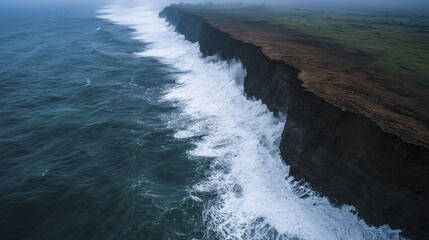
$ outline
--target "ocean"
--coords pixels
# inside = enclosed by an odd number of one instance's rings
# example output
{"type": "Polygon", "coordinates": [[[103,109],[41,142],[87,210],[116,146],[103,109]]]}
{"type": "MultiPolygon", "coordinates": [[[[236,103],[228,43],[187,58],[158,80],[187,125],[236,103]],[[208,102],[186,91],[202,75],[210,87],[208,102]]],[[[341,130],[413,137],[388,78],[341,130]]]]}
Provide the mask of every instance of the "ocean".
{"type": "Polygon", "coordinates": [[[278,148],[281,132],[288,116],[272,114],[262,102],[248,97],[244,94],[243,83],[246,72],[239,60],[223,61],[216,57],[203,57],[200,53],[198,43],[189,43],[162,19],[158,18],[159,9],[140,7],[127,8],[116,6],[99,8],[78,8],[12,11],[0,15],[0,176],[0,239],[295,239],[400,239],[398,230],[393,230],[387,226],[373,227],[358,218],[353,206],[334,206],[326,199],[290,177],[287,164],[281,159],[278,148]]]}

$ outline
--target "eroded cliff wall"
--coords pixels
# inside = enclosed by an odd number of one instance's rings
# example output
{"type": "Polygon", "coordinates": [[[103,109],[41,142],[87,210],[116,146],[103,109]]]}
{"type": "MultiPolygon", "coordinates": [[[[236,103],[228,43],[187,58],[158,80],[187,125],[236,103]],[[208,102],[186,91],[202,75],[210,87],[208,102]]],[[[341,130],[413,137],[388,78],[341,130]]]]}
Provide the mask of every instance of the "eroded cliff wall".
{"type": "Polygon", "coordinates": [[[247,94],[262,100],[273,111],[280,111],[287,114],[287,122],[284,129],[280,148],[283,159],[291,166],[291,174],[297,178],[303,178],[310,182],[314,188],[338,202],[354,205],[360,214],[368,223],[376,225],[387,224],[394,228],[403,229],[406,236],[417,239],[429,239],[429,150],[403,141],[398,137],[385,132],[369,118],[352,112],[345,111],[328,103],[321,98],[304,89],[298,77],[299,69],[279,61],[273,61],[263,54],[260,47],[233,38],[228,34],[217,29],[211,25],[202,17],[191,13],[177,7],[167,7],[160,14],[191,42],[199,42],[201,52],[205,55],[218,55],[224,59],[239,58],[247,70],[244,86],[247,94]]]}

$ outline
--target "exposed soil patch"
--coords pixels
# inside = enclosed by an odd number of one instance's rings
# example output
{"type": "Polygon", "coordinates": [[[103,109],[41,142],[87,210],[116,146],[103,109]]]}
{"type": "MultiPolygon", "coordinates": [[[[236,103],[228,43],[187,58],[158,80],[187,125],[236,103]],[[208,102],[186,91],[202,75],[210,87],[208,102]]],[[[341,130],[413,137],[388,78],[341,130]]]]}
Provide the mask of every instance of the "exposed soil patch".
{"type": "Polygon", "coordinates": [[[301,70],[299,75],[305,89],[324,99],[332,104],[345,110],[360,113],[370,118],[386,131],[399,136],[405,141],[429,148],[429,92],[427,88],[419,84],[419,80],[427,77],[414,73],[404,74],[404,72],[386,68],[378,64],[369,56],[357,51],[350,50],[341,45],[326,41],[322,38],[305,34],[293,29],[289,29],[283,26],[273,25],[263,21],[252,22],[220,17],[215,13],[202,15],[210,24],[222,31],[230,34],[233,38],[259,46],[268,57],[274,60],[280,60],[301,70]]]}

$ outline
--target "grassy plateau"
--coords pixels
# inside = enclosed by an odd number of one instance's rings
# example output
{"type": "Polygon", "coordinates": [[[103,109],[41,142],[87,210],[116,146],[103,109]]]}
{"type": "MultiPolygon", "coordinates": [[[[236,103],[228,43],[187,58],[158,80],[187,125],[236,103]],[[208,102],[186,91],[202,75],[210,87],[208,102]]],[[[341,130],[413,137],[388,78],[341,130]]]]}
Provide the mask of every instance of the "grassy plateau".
{"type": "Polygon", "coordinates": [[[389,69],[406,73],[418,74],[425,79],[424,85],[429,85],[429,14],[415,11],[403,11],[397,10],[393,11],[379,10],[316,10],[280,7],[256,6],[251,7],[216,5],[206,4],[202,5],[182,5],[193,11],[208,15],[215,14],[227,19],[250,22],[262,22],[297,30],[307,34],[319,37],[325,41],[340,44],[350,51],[358,51],[369,55],[373,60],[389,69]]]}

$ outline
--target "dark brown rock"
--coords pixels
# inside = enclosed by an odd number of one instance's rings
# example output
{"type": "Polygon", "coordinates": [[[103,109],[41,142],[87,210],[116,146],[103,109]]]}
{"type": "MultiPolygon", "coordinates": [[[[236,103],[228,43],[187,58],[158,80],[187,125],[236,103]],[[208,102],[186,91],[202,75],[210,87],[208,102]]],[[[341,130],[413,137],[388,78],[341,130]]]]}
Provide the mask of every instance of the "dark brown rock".
{"type": "Polygon", "coordinates": [[[283,158],[291,167],[291,174],[298,178],[305,178],[316,189],[337,202],[350,204],[356,207],[360,216],[370,224],[378,225],[387,224],[394,228],[403,229],[406,236],[416,239],[429,239],[429,150],[425,147],[406,142],[396,135],[386,132],[369,117],[355,112],[345,111],[304,88],[298,76],[300,70],[279,60],[273,60],[266,56],[260,47],[235,39],[231,35],[216,28],[203,18],[176,7],[167,7],[159,14],[176,27],[177,31],[193,42],[199,41],[201,52],[206,55],[218,54],[223,59],[237,58],[241,60],[248,73],[245,79],[245,90],[248,95],[260,99],[273,111],[280,111],[287,114],[287,122],[283,132],[280,149],[283,158]]]}

